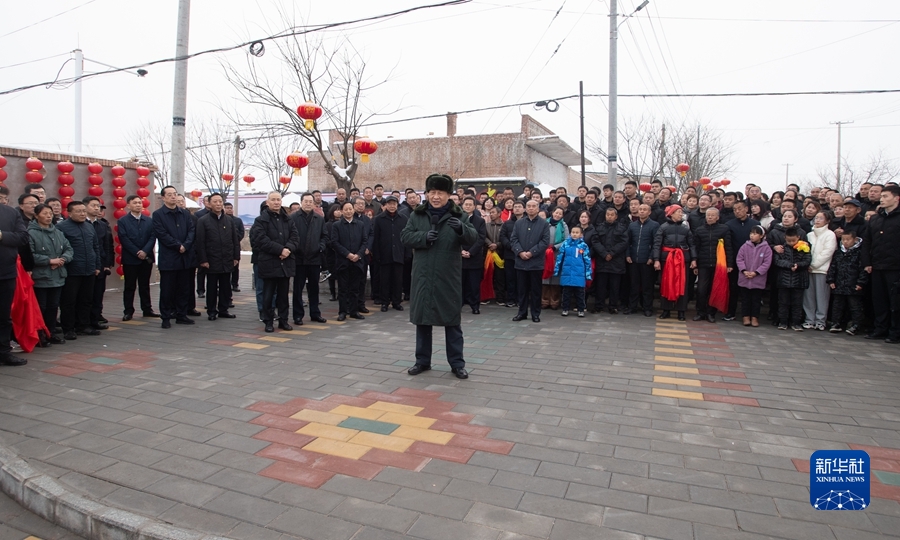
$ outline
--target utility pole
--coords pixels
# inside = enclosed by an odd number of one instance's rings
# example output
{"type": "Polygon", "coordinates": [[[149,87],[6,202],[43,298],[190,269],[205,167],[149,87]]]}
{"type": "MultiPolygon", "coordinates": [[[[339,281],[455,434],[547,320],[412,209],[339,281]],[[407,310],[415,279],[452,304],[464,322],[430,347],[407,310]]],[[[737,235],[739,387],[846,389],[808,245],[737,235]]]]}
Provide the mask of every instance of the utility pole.
{"type": "Polygon", "coordinates": [[[83,52],[80,48],[73,51],[75,58],[75,81],[74,85],[75,103],[75,130],[74,153],[82,153],[82,82],[84,61],[83,52]]]}
{"type": "Polygon", "coordinates": [[[183,193],[185,188],[186,120],[186,104],[188,60],[190,17],[190,0],[179,0],[176,45],[176,56],[174,80],[172,142],[171,161],[171,183],[178,193],[183,193]]]}
{"type": "Polygon", "coordinates": [[[785,190],[786,190],[789,183],[789,167],[793,164],[787,163],[783,165],[786,167],[785,186],[785,190]]]}
{"type": "Polygon", "coordinates": [[[665,153],[665,149],[666,127],[663,123],[662,127],[660,149],[659,148],[660,155],[660,159],[658,172],[657,177],[662,178],[664,173],[665,153]]]}
{"type": "Polygon", "coordinates": [[[239,205],[239,190],[240,182],[239,178],[240,160],[240,152],[245,146],[245,142],[241,139],[239,135],[236,135],[234,142],[235,147],[234,152],[234,166],[233,173],[234,177],[232,181],[234,186],[233,201],[234,215],[238,217],[239,205]]]}
{"type": "Polygon", "coordinates": [[[579,86],[580,121],[580,142],[581,164],[581,186],[586,187],[585,153],[584,116],[583,87],[583,81],[579,81],[579,86]]]}
{"type": "Polygon", "coordinates": [[[834,122],[830,122],[830,124],[838,126],[837,153],[836,182],[835,189],[840,192],[841,180],[841,129],[842,125],[847,124],[852,124],[854,121],[838,121],[834,122]]]}
{"type": "Polygon", "coordinates": [[[617,186],[617,29],[618,23],[617,0],[609,0],[610,8],[610,34],[609,57],[609,88],[608,107],[609,111],[608,134],[608,183],[615,187],[617,186]]]}

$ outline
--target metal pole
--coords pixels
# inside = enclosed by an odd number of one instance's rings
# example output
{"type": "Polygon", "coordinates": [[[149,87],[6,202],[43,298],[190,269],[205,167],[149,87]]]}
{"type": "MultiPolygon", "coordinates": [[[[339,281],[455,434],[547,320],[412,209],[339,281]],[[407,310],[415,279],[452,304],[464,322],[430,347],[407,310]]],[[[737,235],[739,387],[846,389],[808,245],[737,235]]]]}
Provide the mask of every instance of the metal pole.
{"type": "Polygon", "coordinates": [[[835,122],[829,122],[832,124],[836,124],[838,127],[837,154],[836,182],[835,190],[840,191],[841,181],[841,126],[844,124],[850,124],[854,121],[837,121],[835,122]]]}
{"type": "Polygon", "coordinates": [[[77,49],[73,51],[75,55],[75,89],[74,132],[74,153],[82,153],[82,83],[84,59],[82,49],[77,49]]]}
{"type": "Polygon", "coordinates": [[[785,190],[787,190],[787,186],[789,185],[789,168],[791,164],[789,163],[785,163],[787,164],[784,164],[786,168],[785,185],[785,190]]]}
{"type": "Polygon", "coordinates": [[[610,35],[609,58],[609,99],[608,154],[608,182],[615,187],[617,183],[617,23],[618,19],[617,8],[617,0],[610,0],[610,35]]]}
{"type": "Polygon", "coordinates": [[[236,135],[234,142],[235,146],[234,167],[233,173],[234,175],[233,184],[234,188],[233,201],[234,215],[238,217],[239,205],[239,200],[238,198],[240,181],[239,179],[240,157],[240,152],[242,140],[239,135],[236,135]]]}
{"type": "Polygon", "coordinates": [[[583,85],[583,81],[579,81],[580,124],[580,141],[581,163],[581,186],[586,187],[585,153],[584,119],[583,85]]]}
{"type": "Polygon", "coordinates": [[[172,148],[171,157],[171,184],[179,193],[183,193],[185,188],[185,162],[186,144],[185,140],[187,77],[188,63],[187,59],[189,39],[190,17],[190,0],[179,0],[176,46],[176,57],[174,83],[173,108],[172,148]]]}

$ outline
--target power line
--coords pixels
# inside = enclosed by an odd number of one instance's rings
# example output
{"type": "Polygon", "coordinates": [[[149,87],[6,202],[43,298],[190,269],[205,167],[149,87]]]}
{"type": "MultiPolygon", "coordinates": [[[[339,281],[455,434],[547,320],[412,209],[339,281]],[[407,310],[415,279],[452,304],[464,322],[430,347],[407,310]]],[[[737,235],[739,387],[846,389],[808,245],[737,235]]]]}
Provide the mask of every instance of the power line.
{"type": "Polygon", "coordinates": [[[89,0],[79,5],[49,17],[13,31],[7,33],[0,36],[0,38],[3,38],[43,23],[70,12],[90,4],[97,0],[89,0]]]}
{"type": "Polygon", "coordinates": [[[0,70],[5,69],[26,65],[39,62],[46,60],[55,58],[71,54],[68,52],[65,53],[62,53],[50,56],[18,63],[4,66],[0,66],[0,70]]]}

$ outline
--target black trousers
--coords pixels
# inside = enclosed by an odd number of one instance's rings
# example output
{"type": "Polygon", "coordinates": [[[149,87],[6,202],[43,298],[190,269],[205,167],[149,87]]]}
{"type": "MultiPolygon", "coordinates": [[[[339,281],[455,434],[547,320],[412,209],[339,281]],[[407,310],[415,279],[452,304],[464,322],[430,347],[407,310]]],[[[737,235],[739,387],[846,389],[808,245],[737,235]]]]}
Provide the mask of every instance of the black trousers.
{"type": "MultiPolygon", "coordinates": [[[[715,267],[698,267],[697,282],[696,305],[696,310],[699,315],[716,315],[717,309],[708,305],[715,272],[715,267]]],[[[732,300],[729,297],[729,302],[732,300]]]]}
{"type": "Polygon", "coordinates": [[[206,273],[206,307],[208,315],[218,315],[216,314],[227,312],[232,300],[231,281],[231,273],[206,273]]]}
{"type": "Polygon", "coordinates": [[[190,305],[192,300],[196,302],[193,289],[194,283],[193,277],[195,269],[180,269],[182,270],[160,271],[160,293],[159,303],[160,313],[163,320],[183,318],[187,317],[187,313],[191,309],[190,305]]]}
{"type": "Polygon", "coordinates": [[[729,303],[727,315],[734,316],[737,312],[737,306],[740,296],[740,292],[737,284],[739,272],[733,270],[733,271],[728,274],[729,284],[729,303]]]}
{"type": "Polygon", "coordinates": [[[403,287],[403,278],[404,264],[400,263],[394,263],[380,265],[378,274],[380,279],[380,290],[379,297],[383,305],[390,304],[394,306],[398,306],[402,303],[403,287]]]}
{"type": "MultiPolygon", "coordinates": [[[[464,340],[462,330],[460,325],[454,326],[445,326],[446,354],[449,365],[453,368],[461,368],[465,367],[465,362],[463,358],[464,340]]],[[[415,356],[417,365],[430,366],[433,349],[432,343],[433,333],[433,326],[427,325],[416,325],[416,347],[415,356]]]]}
{"type": "Polygon", "coordinates": [[[739,287],[741,298],[741,317],[753,317],[759,319],[761,307],[761,302],[764,290],[762,289],[752,289],[741,287],[739,287]]]}
{"type": "MultiPolygon", "coordinates": [[[[626,263],[626,267],[625,274],[619,274],[619,282],[617,298],[617,306],[619,305],[628,306],[630,299],[630,288],[631,290],[629,275],[631,267],[633,263],[626,263]]],[[[612,307],[612,298],[609,306],[612,307]]]]}
{"type": "Polygon", "coordinates": [[[405,297],[409,297],[411,289],[411,280],[412,262],[412,258],[404,260],[403,269],[403,293],[405,297]]]}
{"type": "Polygon", "coordinates": [[[234,269],[231,274],[231,287],[234,288],[238,288],[239,286],[239,265],[234,267],[234,269]]]}
{"type": "Polygon", "coordinates": [[[872,270],[871,278],[873,307],[875,315],[874,332],[878,334],[886,333],[891,338],[900,340],[900,270],[872,270]]]}
{"type": "Polygon", "coordinates": [[[100,274],[95,277],[95,282],[93,286],[93,294],[89,319],[91,324],[97,324],[102,317],[103,303],[103,298],[105,293],[107,276],[102,269],[100,274]]]}
{"type": "Polygon", "coordinates": [[[652,265],[648,265],[644,263],[633,263],[631,266],[630,279],[631,284],[630,291],[630,307],[633,311],[640,309],[644,311],[653,311],[653,303],[654,289],[656,278],[656,272],[652,265]]]}
{"type": "Polygon", "coordinates": [[[800,325],[803,321],[804,312],[802,302],[805,289],[793,288],[795,289],[778,288],[779,314],[779,322],[789,326],[800,325]]]}
{"type": "Polygon", "coordinates": [[[531,318],[539,317],[541,312],[542,276],[543,270],[516,270],[516,276],[518,292],[518,315],[527,316],[530,306],[531,318]]]}
{"type": "MultiPolygon", "coordinates": [[[[382,304],[384,299],[380,295],[380,285],[381,281],[380,276],[380,266],[373,260],[367,264],[370,275],[370,289],[371,299],[377,304],[382,304]]],[[[361,291],[365,291],[365,286],[364,282],[361,291]]]]}
{"type": "Polygon", "coordinates": [[[0,280],[0,356],[5,356],[9,354],[11,350],[10,342],[12,335],[11,307],[13,300],[17,281],[15,277],[12,278],[0,280]]]}
{"type": "Polygon", "coordinates": [[[207,273],[207,269],[203,267],[198,267],[196,274],[196,281],[197,293],[200,294],[205,293],[206,289],[205,284],[206,282],[205,277],[207,273]]]}
{"type": "Polygon", "coordinates": [[[124,314],[131,315],[134,313],[134,301],[135,289],[138,292],[140,301],[141,309],[143,313],[152,312],[152,304],[150,294],[150,288],[149,284],[152,272],[153,265],[149,261],[136,265],[123,265],[124,277],[124,285],[123,300],[124,314]]]}
{"type": "Polygon", "coordinates": [[[321,317],[321,312],[319,306],[319,278],[321,269],[319,265],[297,265],[293,282],[292,309],[293,320],[302,320],[305,315],[305,311],[303,306],[302,291],[306,286],[310,315],[312,317],[321,317]]]}
{"type": "Polygon", "coordinates": [[[503,272],[506,279],[506,302],[518,302],[518,275],[515,266],[515,259],[505,259],[503,272]]]}
{"type": "Polygon", "coordinates": [[[58,310],[63,287],[62,287],[34,288],[36,299],[41,310],[43,320],[48,329],[51,334],[55,333],[58,310]]]}
{"type": "MultiPolygon", "coordinates": [[[[346,312],[346,313],[350,313],[365,309],[365,294],[367,279],[367,271],[369,266],[365,256],[362,258],[363,264],[362,272],[357,272],[357,278],[358,282],[357,289],[357,309],[346,312]]],[[[371,283],[373,291],[377,282],[373,280],[371,283]]]]}
{"type": "Polygon", "coordinates": [[[468,305],[473,309],[480,307],[480,292],[481,282],[483,278],[483,269],[470,269],[462,268],[462,305],[468,305]]]}
{"type": "Polygon", "coordinates": [[[272,306],[273,298],[277,309],[278,320],[282,322],[287,322],[289,313],[289,300],[288,293],[290,285],[290,277],[281,277],[279,278],[269,278],[263,279],[263,320],[268,323],[272,323],[275,318],[275,310],[272,306]]]}
{"type": "Polygon", "coordinates": [[[188,307],[188,311],[192,311],[196,310],[196,297],[194,293],[191,289],[193,288],[195,279],[197,279],[198,268],[194,267],[189,270],[190,274],[190,280],[188,290],[189,290],[188,307]]]}
{"type": "Polygon", "coordinates": [[[83,329],[90,325],[91,306],[94,294],[94,285],[98,281],[94,275],[82,276],[74,276],[70,275],[66,279],[62,292],[60,302],[60,320],[63,331],[68,332],[83,329]]]}
{"type": "Polygon", "coordinates": [[[571,307],[571,300],[573,295],[575,299],[575,309],[580,312],[584,311],[586,307],[585,300],[585,287],[567,286],[562,286],[562,298],[561,305],[563,310],[568,311],[571,307]]]}
{"type": "Polygon", "coordinates": [[[506,278],[505,271],[495,265],[494,268],[493,277],[494,299],[498,302],[505,302],[507,296],[506,289],[506,278]]]}
{"type": "Polygon", "coordinates": [[[339,313],[352,314],[358,313],[360,301],[360,277],[363,276],[363,283],[365,283],[364,278],[364,274],[358,266],[353,265],[337,271],[338,290],[339,300],[339,313]]]}
{"type": "Polygon", "coordinates": [[[862,295],[843,295],[835,294],[831,296],[833,300],[832,309],[832,321],[834,324],[841,325],[844,319],[845,309],[849,309],[850,315],[849,325],[858,327],[862,326],[864,319],[864,307],[862,295]]]}
{"type": "Polygon", "coordinates": [[[609,298],[609,308],[614,309],[618,307],[620,296],[621,275],[619,274],[598,272],[594,277],[594,282],[597,293],[595,300],[595,309],[602,309],[608,295],[609,298]]]}

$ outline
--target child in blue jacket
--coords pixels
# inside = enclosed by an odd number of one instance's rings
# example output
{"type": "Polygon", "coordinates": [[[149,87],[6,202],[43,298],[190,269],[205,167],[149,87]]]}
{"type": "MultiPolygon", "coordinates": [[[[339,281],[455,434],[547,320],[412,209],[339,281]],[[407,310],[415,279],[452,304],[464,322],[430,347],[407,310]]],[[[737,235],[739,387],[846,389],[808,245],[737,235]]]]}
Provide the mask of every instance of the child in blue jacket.
{"type": "Polygon", "coordinates": [[[578,317],[584,317],[585,309],[585,286],[592,278],[590,250],[586,243],[582,240],[583,232],[581,227],[577,225],[570,228],[570,236],[560,246],[556,261],[554,275],[559,276],[562,289],[562,316],[568,316],[571,298],[574,293],[575,296],[578,317]]]}

